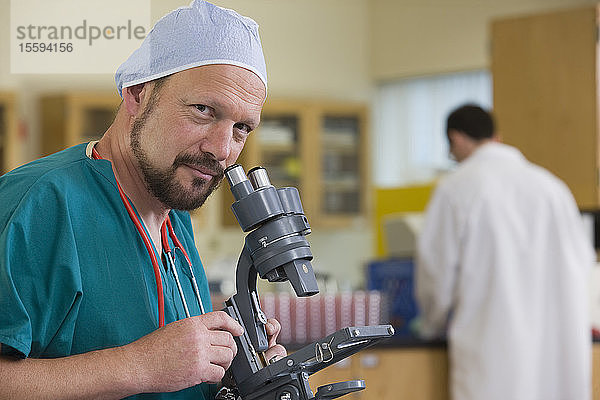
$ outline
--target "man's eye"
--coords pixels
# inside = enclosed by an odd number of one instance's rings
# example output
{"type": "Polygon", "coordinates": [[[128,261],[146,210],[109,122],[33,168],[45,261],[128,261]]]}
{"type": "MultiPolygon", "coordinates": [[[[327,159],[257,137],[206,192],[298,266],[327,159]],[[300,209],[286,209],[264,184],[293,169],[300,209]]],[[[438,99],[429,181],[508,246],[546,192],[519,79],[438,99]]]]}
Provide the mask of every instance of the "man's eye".
{"type": "Polygon", "coordinates": [[[237,123],[239,124],[235,124],[235,128],[247,134],[249,134],[252,130],[252,128],[246,124],[242,123],[237,123]]]}
{"type": "Polygon", "coordinates": [[[205,105],[200,104],[196,104],[195,107],[196,109],[202,113],[204,113],[208,111],[209,109],[209,107],[205,105]]]}

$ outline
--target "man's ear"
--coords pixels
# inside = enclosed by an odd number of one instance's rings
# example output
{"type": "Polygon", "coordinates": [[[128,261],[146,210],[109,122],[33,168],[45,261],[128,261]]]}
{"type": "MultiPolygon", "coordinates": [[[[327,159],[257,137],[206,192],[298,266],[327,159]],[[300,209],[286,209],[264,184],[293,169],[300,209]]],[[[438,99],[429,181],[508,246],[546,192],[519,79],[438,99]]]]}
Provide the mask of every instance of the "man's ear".
{"type": "Polygon", "coordinates": [[[127,113],[131,116],[135,117],[141,112],[143,108],[144,98],[147,93],[147,86],[144,82],[136,85],[125,88],[122,90],[123,100],[127,113]]]}

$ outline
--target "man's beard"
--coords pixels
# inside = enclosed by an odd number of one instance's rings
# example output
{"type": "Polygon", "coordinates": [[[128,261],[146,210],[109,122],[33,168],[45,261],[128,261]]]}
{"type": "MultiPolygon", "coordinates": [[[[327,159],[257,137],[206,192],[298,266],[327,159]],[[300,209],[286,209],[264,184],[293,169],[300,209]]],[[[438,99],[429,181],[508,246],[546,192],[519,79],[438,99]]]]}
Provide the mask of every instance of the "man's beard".
{"type": "Polygon", "coordinates": [[[134,121],[131,132],[131,149],[138,162],[148,189],[162,204],[171,209],[186,210],[193,210],[202,206],[212,192],[218,187],[224,176],[223,168],[213,157],[206,153],[196,155],[188,154],[181,154],[176,157],[171,167],[164,170],[158,169],[151,164],[145,151],[141,148],[140,137],[147,119],[153,110],[156,100],[153,95],[141,116],[134,121]],[[178,167],[184,165],[210,171],[215,174],[210,181],[196,177],[192,181],[191,188],[187,189],[176,179],[176,171],[178,167]]]}

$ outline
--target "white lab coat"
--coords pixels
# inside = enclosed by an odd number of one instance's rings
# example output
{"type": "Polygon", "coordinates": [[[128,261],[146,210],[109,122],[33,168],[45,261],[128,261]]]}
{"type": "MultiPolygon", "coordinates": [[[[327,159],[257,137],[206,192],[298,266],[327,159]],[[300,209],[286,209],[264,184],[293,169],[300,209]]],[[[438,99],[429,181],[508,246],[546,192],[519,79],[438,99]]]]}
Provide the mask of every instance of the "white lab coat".
{"type": "Polygon", "coordinates": [[[447,328],[450,362],[450,389],[453,400],[588,400],[591,395],[591,332],[588,309],[587,280],[594,258],[592,245],[584,233],[582,220],[572,196],[565,184],[547,171],[527,161],[516,148],[497,143],[489,143],[481,146],[452,173],[440,182],[429,205],[419,242],[416,276],[416,294],[421,310],[421,329],[425,336],[432,336],[447,328]]]}

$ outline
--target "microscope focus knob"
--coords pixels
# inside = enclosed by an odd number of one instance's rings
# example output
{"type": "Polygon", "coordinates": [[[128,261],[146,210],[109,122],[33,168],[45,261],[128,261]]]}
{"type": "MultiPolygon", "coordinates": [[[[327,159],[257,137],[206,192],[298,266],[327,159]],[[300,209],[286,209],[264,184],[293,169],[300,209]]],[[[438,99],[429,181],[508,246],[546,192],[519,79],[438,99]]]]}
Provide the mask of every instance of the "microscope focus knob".
{"type": "Polygon", "coordinates": [[[279,400],[300,400],[300,394],[298,390],[295,386],[290,385],[286,385],[277,392],[276,399],[279,400]]]}

